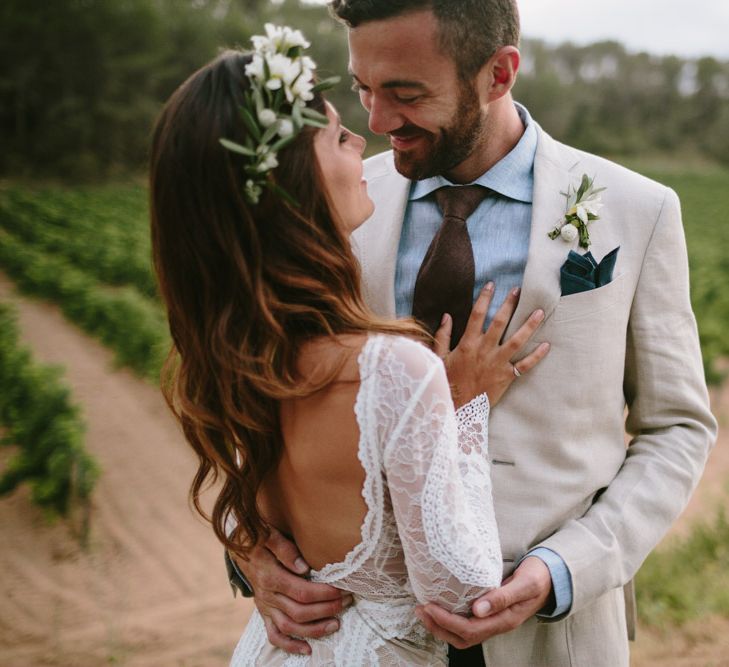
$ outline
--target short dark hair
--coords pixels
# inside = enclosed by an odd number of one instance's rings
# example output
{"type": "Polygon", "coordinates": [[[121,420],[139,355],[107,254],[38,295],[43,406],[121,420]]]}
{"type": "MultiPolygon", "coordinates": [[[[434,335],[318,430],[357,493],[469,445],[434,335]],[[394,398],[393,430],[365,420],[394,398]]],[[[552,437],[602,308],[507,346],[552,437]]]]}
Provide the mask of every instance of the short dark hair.
{"type": "Polygon", "coordinates": [[[438,21],[440,48],[455,61],[460,78],[472,80],[492,55],[503,46],[518,46],[520,34],[519,15],[516,0],[332,0],[329,4],[334,16],[352,28],[371,21],[391,18],[413,12],[431,10],[438,21]]]}

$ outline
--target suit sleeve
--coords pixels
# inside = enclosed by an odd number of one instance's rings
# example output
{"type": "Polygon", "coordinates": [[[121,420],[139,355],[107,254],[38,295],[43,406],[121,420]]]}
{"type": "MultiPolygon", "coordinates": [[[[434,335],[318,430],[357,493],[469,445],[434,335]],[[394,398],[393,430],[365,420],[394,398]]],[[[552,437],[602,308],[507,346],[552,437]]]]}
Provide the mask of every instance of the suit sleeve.
{"type": "Polygon", "coordinates": [[[710,411],[696,323],[690,304],[688,262],[678,198],[673,191],[668,189],[648,244],[629,318],[624,380],[624,391],[628,412],[626,427],[632,438],[627,449],[625,461],[610,484],[582,517],[568,522],[558,531],[539,545],[551,549],[563,558],[570,571],[573,587],[572,613],[586,606],[603,594],[628,582],[683,509],[697,484],[716,436],[716,423],[710,411]]]}

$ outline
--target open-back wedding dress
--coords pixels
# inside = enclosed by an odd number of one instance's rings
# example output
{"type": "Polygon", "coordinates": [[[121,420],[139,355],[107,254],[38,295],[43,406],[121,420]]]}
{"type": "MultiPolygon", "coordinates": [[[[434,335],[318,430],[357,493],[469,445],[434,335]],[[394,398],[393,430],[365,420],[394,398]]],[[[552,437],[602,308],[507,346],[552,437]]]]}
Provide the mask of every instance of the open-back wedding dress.
{"type": "Polygon", "coordinates": [[[413,613],[417,603],[434,602],[454,612],[468,613],[471,601],[486,590],[501,584],[502,562],[493,507],[487,450],[488,401],[484,393],[455,412],[442,360],[421,345],[402,336],[370,335],[358,357],[361,382],[354,408],[360,431],[358,455],[366,474],[362,494],[368,509],[361,530],[361,540],[341,562],[331,564],[311,573],[311,580],[329,584],[352,593],[355,602],[341,614],[339,631],[329,637],[308,641],[312,648],[311,656],[289,654],[269,644],[261,616],[255,611],[233,655],[231,667],[262,665],[277,667],[320,665],[343,667],[384,667],[447,664],[447,646],[428,633],[413,613]]]}

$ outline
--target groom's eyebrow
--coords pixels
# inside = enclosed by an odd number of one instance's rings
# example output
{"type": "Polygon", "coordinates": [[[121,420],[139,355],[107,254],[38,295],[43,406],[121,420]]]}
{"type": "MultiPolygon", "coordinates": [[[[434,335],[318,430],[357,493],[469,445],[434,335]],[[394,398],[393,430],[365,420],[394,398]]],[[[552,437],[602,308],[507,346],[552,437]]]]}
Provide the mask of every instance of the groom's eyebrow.
{"type": "MultiPolygon", "coordinates": [[[[426,85],[420,82],[402,79],[395,79],[382,83],[381,87],[386,89],[399,88],[414,88],[422,90],[426,89],[426,85]]],[[[360,85],[364,85],[351,69],[349,71],[350,76],[360,85]]]]}
{"type": "Polygon", "coordinates": [[[382,88],[414,88],[423,90],[427,87],[420,82],[404,80],[393,80],[382,83],[382,88]]]}

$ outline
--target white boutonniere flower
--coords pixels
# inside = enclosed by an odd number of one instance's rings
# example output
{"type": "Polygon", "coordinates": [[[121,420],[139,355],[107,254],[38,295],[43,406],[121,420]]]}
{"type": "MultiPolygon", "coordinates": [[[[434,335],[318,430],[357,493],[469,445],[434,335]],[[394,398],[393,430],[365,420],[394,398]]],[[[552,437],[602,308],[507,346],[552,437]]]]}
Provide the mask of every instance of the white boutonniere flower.
{"type": "Polygon", "coordinates": [[[569,184],[567,193],[562,193],[567,199],[566,213],[564,219],[547,235],[554,240],[559,236],[566,242],[573,243],[579,236],[579,246],[587,249],[590,245],[589,228],[591,223],[599,219],[598,213],[603,205],[601,194],[606,188],[597,188],[594,184],[595,179],[583,174],[579,187],[569,184]]]}

